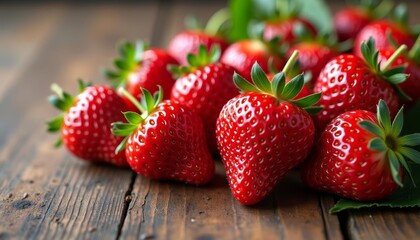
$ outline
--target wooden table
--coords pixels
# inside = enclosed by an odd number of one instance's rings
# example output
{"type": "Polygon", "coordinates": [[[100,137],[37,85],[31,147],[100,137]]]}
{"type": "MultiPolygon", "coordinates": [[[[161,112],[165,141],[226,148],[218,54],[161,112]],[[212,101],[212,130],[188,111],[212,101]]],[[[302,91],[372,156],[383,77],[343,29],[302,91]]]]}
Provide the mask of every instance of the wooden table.
{"type": "MultiPolygon", "coordinates": [[[[198,2],[148,1],[143,3],[113,4],[58,4],[28,5],[6,4],[0,5],[0,226],[0,239],[166,239],[393,239],[420,239],[420,213],[418,209],[395,210],[379,209],[352,211],[337,215],[329,215],[328,210],[334,202],[333,196],[313,192],[303,187],[296,173],[287,177],[266,200],[256,206],[246,207],[236,202],[230,194],[220,161],[217,162],[217,175],[209,186],[200,188],[176,183],[151,181],[135,174],[128,169],[117,169],[109,166],[93,165],[78,160],[63,149],[56,150],[51,146],[56,137],[45,133],[45,122],[56,114],[46,100],[50,92],[49,87],[52,82],[57,82],[66,89],[76,91],[75,78],[82,77],[100,83],[105,82],[98,69],[103,66],[109,66],[116,53],[115,44],[121,39],[135,40],[139,38],[152,42],[155,46],[165,46],[170,38],[183,28],[184,15],[193,14],[204,20],[226,3],[219,1],[198,2]]],[[[420,2],[411,1],[410,8],[414,22],[419,23],[420,2]]],[[[335,9],[341,4],[332,2],[331,6],[335,9]]]]}

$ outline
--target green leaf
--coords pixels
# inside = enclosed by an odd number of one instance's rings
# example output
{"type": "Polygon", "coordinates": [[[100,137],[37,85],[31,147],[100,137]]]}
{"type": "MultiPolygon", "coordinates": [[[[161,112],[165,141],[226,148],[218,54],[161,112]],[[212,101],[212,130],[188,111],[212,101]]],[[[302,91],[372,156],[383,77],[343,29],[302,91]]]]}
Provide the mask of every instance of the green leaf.
{"type": "Polygon", "coordinates": [[[372,133],[377,136],[382,137],[380,138],[385,138],[385,135],[380,127],[374,123],[369,121],[360,121],[358,124],[364,129],[372,133]]]}
{"type": "Polygon", "coordinates": [[[412,183],[413,183],[414,187],[417,187],[413,176],[410,168],[405,159],[403,155],[397,152],[395,152],[396,156],[397,156],[398,160],[403,167],[404,167],[405,171],[406,172],[408,173],[412,183]]]}
{"type": "Polygon", "coordinates": [[[242,91],[240,92],[260,92],[254,85],[250,83],[241,76],[235,72],[233,77],[235,85],[242,91]]]}
{"type": "Polygon", "coordinates": [[[407,66],[397,66],[399,67],[395,67],[385,71],[386,72],[382,72],[382,75],[386,77],[387,77],[391,76],[395,74],[402,73],[405,71],[406,67],[407,66]]]}
{"type": "Polygon", "coordinates": [[[293,78],[290,82],[286,84],[282,93],[282,97],[286,99],[292,99],[299,94],[302,89],[304,83],[303,74],[300,74],[293,78]]]}
{"type": "Polygon", "coordinates": [[[391,126],[390,114],[389,109],[384,101],[381,99],[378,104],[377,107],[377,115],[378,121],[385,131],[385,133],[389,133],[391,129],[392,124],[391,126]]]}
{"type": "Polygon", "coordinates": [[[368,146],[371,149],[375,151],[381,152],[387,150],[388,148],[386,144],[382,139],[378,138],[373,138],[373,139],[369,141],[368,146]]]}
{"type": "Polygon", "coordinates": [[[285,80],[285,74],[282,72],[278,72],[280,73],[275,74],[272,80],[271,85],[272,91],[278,99],[281,97],[281,93],[283,92],[286,81],[285,80]]]}
{"type": "Polygon", "coordinates": [[[145,109],[146,107],[147,115],[151,113],[153,111],[154,107],[154,99],[150,92],[146,89],[142,88],[143,97],[142,99],[142,103],[144,100],[145,106],[144,104],[145,109]]]}
{"type": "Polygon", "coordinates": [[[118,152],[119,152],[125,149],[127,141],[129,137],[130,136],[126,136],[117,147],[115,150],[115,153],[118,154],[118,152]]]}
{"type": "Polygon", "coordinates": [[[401,181],[400,172],[400,164],[397,157],[393,151],[389,149],[388,154],[388,158],[390,165],[391,173],[394,180],[400,187],[403,187],[403,185],[401,181]]]}
{"type": "Polygon", "coordinates": [[[414,149],[405,147],[401,147],[400,153],[402,154],[410,160],[416,163],[416,164],[420,164],[420,152],[414,149]]]}
{"type": "Polygon", "coordinates": [[[399,140],[398,140],[401,145],[410,146],[416,146],[420,145],[420,133],[413,133],[415,134],[406,135],[399,138],[399,140]]]}
{"type": "Polygon", "coordinates": [[[197,58],[198,58],[199,65],[202,65],[207,64],[207,47],[206,49],[205,45],[201,44],[199,47],[197,58]]]}
{"type": "Polygon", "coordinates": [[[210,62],[212,63],[216,63],[220,59],[221,55],[221,50],[219,45],[213,45],[210,51],[210,55],[209,53],[210,58],[210,62]]]}
{"type": "Polygon", "coordinates": [[[62,144],[62,140],[61,135],[54,144],[53,146],[56,148],[60,147],[62,144]]]}
{"type": "Polygon", "coordinates": [[[403,113],[403,108],[402,106],[396,115],[392,123],[392,132],[394,136],[399,136],[402,130],[404,120],[403,113]]]}
{"type": "Polygon", "coordinates": [[[50,132],[57,132],[61,129],[63,121],[64,121],[64,116],[65,115],[61,114],[47,123],[47,131],[50,132]]]}
{"type": "Polygon", "coordinates": [[[128,111],[123,113],[127,121],[132,124],[137,124],[137,125],[141,123],[144,119],[137,113],[136,112],[128,111]]]}
{"type": "Polygon", "coordinates": [[[386,78],[389,82],[396,85],[404,82],[404,81],[411,75],[402,73],[399,73],[395,74],[391,76],[386,78]]]}
{"type": "Polygon", "coordinates": [[[322,95],[322,94],[320,91],[319,93],[315,93],[299,99],[291,102],[297,105],[302,108],[311,106],[315,104],[321,99],[322,95]]]}
{"type": "Polygon", "coordinates": [[[118,68],[122,70],[129,70],[130,68],[130,67],[125,60],[121,59],[118,59],[114,60],[114,65],[118,68]]]}
{"type": "Polygon", "coordinates": [[[188,53],[187,55],[187,59],[188,63],[192,66],[198,66],[200,64],[198,58],[196,57],[197,56],[191,53],[188,53]]]}
{"type": "Polygon", "coordinates": [[[271,92],[271,84],[267,77],[265,73],[261,68],[257,62],[255,62],[252,67],[251,72],[251,76],[252,80],[255,84],[257,88],[261,90],[262,92],[269,93],[271,92]]]}

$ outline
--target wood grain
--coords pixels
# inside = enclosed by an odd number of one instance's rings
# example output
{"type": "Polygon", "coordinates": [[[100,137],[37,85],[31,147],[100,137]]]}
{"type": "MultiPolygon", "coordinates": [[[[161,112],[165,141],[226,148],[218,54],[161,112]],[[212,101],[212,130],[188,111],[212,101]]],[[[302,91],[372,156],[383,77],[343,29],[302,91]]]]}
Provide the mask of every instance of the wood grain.
{"type": "MultiPolygon", "coordinates": [[[[46,101],[51,83],[56,82],[73,92],[76,88],[75,79],[80,76],[90,79],[101,79],[98,68],[110,62],[110,58],[115,55],[115,43],[122,38],[134,39],[140,37],[147,39],[152,35],[154,18],[157,8],[156,4],[150,3],[139,5],[64,5],[45,7],[49,11],[64,9],[61,17],[52,20],[57,21],[43,41],[39,42],[39,50],[35,52],[27,67],[13,66],[18,71],[22,71],[14,80],[9,90],[4,92],[0,107],[2,114],[1,123],[8,127],[2,131],[0,161],[0,239],[16,238],[25,239],[31,238],[42,239],[75,239],[81,238],[116,239],[125,204],[125,194],[133,180],[131,171],[127,169],[118,169],[108,166],[93,165],[82,162],[73,157],[63,149],[59,150],[53,149],[51,144],[56,138],[45,133],[45,122],[54,112],[46,101]],[[151,24],[132,24],[146,21],[151,24]]],[[[35,14],[33,19],[28,19],[28,24],[33,21],[33,31],[44,27],[37,22],[39,17],[35,14]]]]}

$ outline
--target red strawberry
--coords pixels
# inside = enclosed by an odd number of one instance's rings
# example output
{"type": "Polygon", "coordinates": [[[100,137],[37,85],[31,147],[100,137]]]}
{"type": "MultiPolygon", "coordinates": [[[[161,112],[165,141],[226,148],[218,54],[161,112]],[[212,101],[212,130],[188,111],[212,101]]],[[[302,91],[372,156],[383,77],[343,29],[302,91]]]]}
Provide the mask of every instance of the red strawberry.
{"type": "Polygon", "coordinates": [[[222,53],[228,47],[229,43],[219,31],[222,24],[229,18],[229,14],[223,9],[214,14],[209,20],[206,27],[201,27],[196,21],[186,23],[191,23],[189,27],[190,29],[179,33],[172,38],[169,43],[168,48],[169,53],[178,60],[181,65],[188,65],[187,57],[188,53],[197,54],[200,45],[204,45],[208,51],[214,46],[218,44],[221,49],[222,53]]]}
{"type": "Polygon", "coordinates": [[[141,104],[126,92],[123,93],[134,102],[133,103],[140,108],[141,115],[135,112],[125,112],[124,115],[128,123],[117,122],[113,124],[113,133],[119,136],[125,136],[125,138],[118,147],[116,151],[122,151],[125,147],[125,153],[128,162],[132,169],[139,174],[152,179],[163,179],[172,180],[199,185],[207,183],[211,180],[214,174],[214,162],[209,153],[206,146],[204,129],[200,117],[192,110],[188,107],[176,101],[167,100],[162,102],[162,88],[153,97],[147,90],[142,89],[143,98],[141,104]]]}
{"type": "Polygon", "coordinates": [[[405,45],[409,48],[411,48],[415,41],[414,33],[410,30],[408,26],[407,11],[403,4],[396,7],[393,21],[389,20],[381,20],[375,21],[365,26],[359,33],[355,39],[354,44],[354,53],[361,58],[362,54],[360,50],[361,49],[356,46],[360,46],[362,42],[367,41],[371,36],[374,40],[377,48],[386,48],[394,46],[390,40],[390,39],[395,42],[396,45],[405,45]]]}
{"type": "MultiPolygon", "coordinates": [[[[391,67],[404,66],[406,67],[404,72],[410,76],[404,82],[399,85],[404,92],[414,101],[420,100],[420,48],[414,48],[406,55],[401,55],[392,62],[391,67]]],[[[381,63],[386,63],[395,52],[395,49],[391,48],[387,48],[385,49],[379,49],[379,56],[378,58],[381,63]]],[[[420,46],[420,36],[418,40],[420,46]]]]}
{"type": "Polygon", "coordinates": [[[304,26],[314,37],[317,33],[316,29],[312,23],[305,19],[297,17],[291,17],[291,18],[276,20],[270,20],[266,22],[264,27],[263,38],[268,41],[276,37],[280,37],[282,43],[283,42],[291,43],[296,41],[296,36],[293,29],[296,25],[300,24],[304,26]]]}
{"type": "Polygon", "coordinates": [[[216,133],[218,145],[227,174],[228,181],[234,197],[242,204],[250,205],[257,203],[266,197],[285,174],[304,160],[312,147],[315,129],[310,116],[305,110],[314,111],[320,109],[310,106],[320,98],[320,93],[297,100],[292,100],[299,92],[303,85],[303,75],[299,75],[286,85],[284,73],[280,72],[276,75],[271,83],[257,63],[252,68],[253,85],[235,73],[234,80],[237,86],[244,92],[230,100],[223,108],[217,121],[217,128],[216,133]]]}
{"type": "MultiPolygon", "coordinates": [[[[164,50],[156,48],[145,50],[147,48],[144,43],[138,41],[135,45],[131,43],[127,42],[120,47],[121,58],[115,60],[114,63],[117,70],[113,71],[107,70],[106,74],[109,79],[114,80],[114,87],[125,87],[131,95],[135,96],[139,100],[141,96],[141,87],[148,89],[151,91],[157,91],[159,84],[163,89],[163,91],[169,93],[175,81],[171,73],[167,69],[168,64],[178,64],[178,62],[164,50]]],[[[124,98],[128,106],[135,112],[136,108],[128,99],[124,98]]],[[[169,98],[169,94],[164,96],[164,99],[169,98]]]]}
{"type": "Polygon", "coordinates": [[[326,128],[319,139],[314,156],[304,163],[301,169],[301,175],[305,184],[319,191],[328,191],[343,197],[363,201],[369,201],[380,200],[392,194],[403,183],[401,174],[404,167],[409,173],[408,158],[419,165],[420,161],[420,152],[409,147],[420,144],[420,133],[400,137],[403,121],[402,108],[391,123],[389,110],[383,100],[379,101],[377,112],[377,116],[371,112],[363,110],[350,111],[342,114],[335,118],[326,128]]]}
{"type": "Polygon", "coordinates": [[[264,72],[269,72],[268,61],[271,58],[275,67],[279,69],[283,68],[284,62],[280,57],[276,50],[278,44],[274,44],[266,43],[260,40],[252,39],[248,39],[246,40],[241,40],[229,46],[226,50],[222,56],[221,61],[223,63],[231,66],[235,68],[238,73],[246,79],[250,80],[251,78],[250,72],[251,72],[252,65],[256,62],[261,66],[264,72]]]}
{"type": "Polygon", "coordinates": [[[366,25],[375,20],[383,17],[388,14],[392,7],[392,4],[388,1],[385,0],[381,2],[369,1],[363,1],[358,5],[344,8],[337,12],[334,16],[333,22],[335,31],[340,42],[341,41],[349,40],[349,39],[353,40],[356,36],[366,25]]]}
{"type": "Polygon", "coordinates": [[[228,65],[218,62],[220,55],[220,48],[213,46],[208,55],[206,47],[201,44],[198,55],[189,54],[188,59],[190,63],[189,67],[184,66],[177,69],[180,76],[177,80],[172,90],[171,96],[171,100],[178,101],[196,111],[201,117],[205,126],[207,142],[210,152],[218,154],[215,134],[216,121],[223,106],[226,102],[238,94],[238,91],[232,80],[234,69],[228,65]]]}
{"type": "Polygon", "coordinates": [[[375,111],[375,105],[381,98],[387,103],[390,108],[393,115],[396,113],[398,106],[397,88],[396,84],[400,83],[406,79],[407,75],[401,73],[404,69],[380,69],[378,61],[378,54],[375,50],[375,44],[371,38],[367,43],[362,43],[362,50],[365,60],[353,55],[341,55],[331,60],[321,72],[317,81],[314,87],[315,92],[321,91],[323,94],[319,104],[324,107],[320,114],[313,117],[318,130],[322,131],[326,125],[335,117],[344,112],[360,109],[362,110],[375,111]]]}
{"type": "Polygon", "coordinates": [[[110,123],[125,119],[121,116],[121,112],[128,109],[122,98],[112,89],[106,86],[99,85],[97,86],[88,86],[79,80],[80,86],[80,93],[74,98],[70,95],[62,90],[58,85],[53,84],[52,89],[58,96],[53,95],[49,99],[50,103],[65,113],[59,116],[48,123],[48,131],[53,132],[61,131],[61,137],[55,146],[59,146],[63,142],[70,152],[81,159],[93,162],[105,162],[120,166],[128,166],[124,154],[115,154],[115,149],[121,141],[121,137],[114,136],[111,132],[110,123]]]}

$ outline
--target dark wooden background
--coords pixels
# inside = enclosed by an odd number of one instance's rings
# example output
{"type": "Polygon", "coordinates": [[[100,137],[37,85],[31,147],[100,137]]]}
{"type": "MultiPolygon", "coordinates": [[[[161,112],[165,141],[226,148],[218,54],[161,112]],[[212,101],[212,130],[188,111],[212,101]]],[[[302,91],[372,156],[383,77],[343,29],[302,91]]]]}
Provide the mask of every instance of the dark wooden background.
{"type": "MultiPolygon", "coordinates": [[[[416,209],[397,210],[383,209],[352,211],[337,215],[327,214],[334,201],[330,195],[318,194],[307,189],[300,182],[296,173],[289,175],[264,202],[252,207],[245,207],[234,200],[227,185],[221,164],[217,162],[217,174],[213,182],[208,186],[200,188],[176,183],[151,181],[135,174],[128,169],[120,169],[107,166],[88,164],[78,160],[63,149],[56,150],[51,146],[56,137],[45,133],[45,122],[56,114],[46,101],[51,83],[55,81],[69,91],[76,92],[75,78],[81,77],[99,83],[105,82],[98,69],[104,66],[109,66],[114,55],[117,41],[143,39],[163,48],[172,36],[183,28],[183,19],[188,14],[192,14],[203,20],[207,19],[213,12],[227,4],[223,1],[146,1],[137,3],[123,3],[111,2],[100,4],[63,3],[25,4],[7,3],[0,6],[0,239],[228,239],[420,239],[420,212],[416,209]]],[[[420,1],[409,1],[412,22],[419,23],[420,1]]],[[[330,3],[334,11],[343,4],[339,0],[330,3]]]]}

